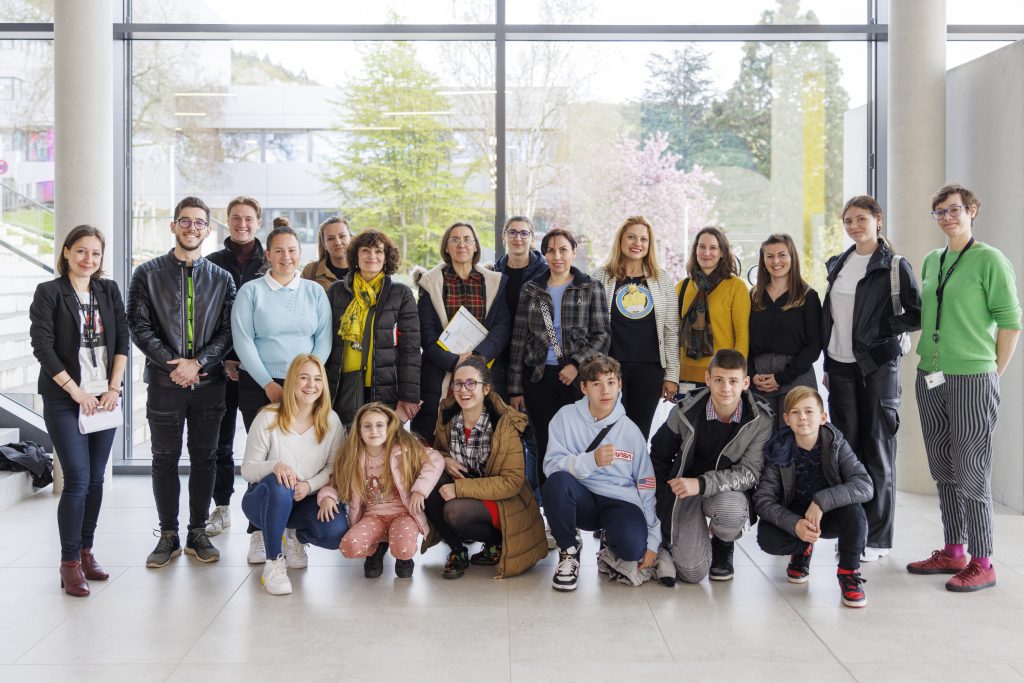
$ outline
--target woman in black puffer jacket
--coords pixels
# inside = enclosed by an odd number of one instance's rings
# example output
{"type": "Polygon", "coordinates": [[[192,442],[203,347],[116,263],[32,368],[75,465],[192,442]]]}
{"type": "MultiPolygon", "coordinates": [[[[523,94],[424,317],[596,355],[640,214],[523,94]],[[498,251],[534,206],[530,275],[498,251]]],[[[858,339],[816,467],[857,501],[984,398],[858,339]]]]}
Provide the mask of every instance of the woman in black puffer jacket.
{"type": "Polygon", "coordinates": [[[354,267],[345,278],[334,283],[327,292],[332,310],[334,343],[327,364],[328,384],[335,409],[347,429],[359,407],[367,402],[379,401],[394,409],[403,421],[411,420],[420,408],[420,333],[417,306],[410,288],[391,279],[399,264],[399,251],[387,234],[374,230],[365,230],[353,238],[348,249],[348,263],[354,267]]]}

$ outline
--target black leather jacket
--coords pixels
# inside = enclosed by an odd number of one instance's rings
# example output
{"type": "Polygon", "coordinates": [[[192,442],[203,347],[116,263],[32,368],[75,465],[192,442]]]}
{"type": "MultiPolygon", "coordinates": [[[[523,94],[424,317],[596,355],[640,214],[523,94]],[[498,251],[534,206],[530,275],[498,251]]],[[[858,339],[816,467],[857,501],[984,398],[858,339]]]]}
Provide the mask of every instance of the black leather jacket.
{"type": "Polygon", "coordinates": [[[236,291],[232,277],[228,272],[201,257],[193,261],[193,352],[187,350],[187,265],[175,257],[172,250],[137,267],[132,276],[128,292],[127,314],[132,341],[146,356],[144,379],[147,383],[170,387],[178,386],[168,377],[173,369],[166,361],[177,358],[195,358],[202,368],[200,386],[224,380],[223,359],[231,347],[230,315],[236,291]]]}

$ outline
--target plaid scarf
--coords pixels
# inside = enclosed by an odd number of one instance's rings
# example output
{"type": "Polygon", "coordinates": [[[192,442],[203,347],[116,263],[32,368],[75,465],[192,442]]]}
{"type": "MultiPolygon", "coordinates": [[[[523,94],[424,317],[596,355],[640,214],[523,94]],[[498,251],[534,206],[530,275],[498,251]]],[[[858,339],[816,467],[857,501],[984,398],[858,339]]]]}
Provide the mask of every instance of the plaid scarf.
{"type": "Polygon", "coordinates": [[[689,309],[682,316],[682,323],[680,331],[680,345],[685,347],[687,357],[694,360],[713,355],[714,351],[714,345],[707,299],[710,294],[722,280],[721,276],[716,271],[710,277],[697,267],[695,275],[692,279],[696,288],[696,295],[689,309]]]}
{"type": "Polygon", "coordinates": [[[490,453],[490,446],[493,429],[487,410],[484,410],[471,431],[468,442],[465,435],[465,426],[463,412],[459,411],[451,422],[449,430],[449,448],[451,456],[458,462],[468,468],[473,476],[479,477],[484,475],[485,466],[490,453]]]}
{"type": "Polygon", "coordinates": [[[345,341],[351,342],[356,350],[360,350],[363,339],[365,325],[369,311],[376,303],[377,298],[382,288],[384,273],[380,273],[369,282],[365,281],[357,271],[353,278],[353,287],[354,295],[352,300],[341,316],[337,334],[345,341]]]}

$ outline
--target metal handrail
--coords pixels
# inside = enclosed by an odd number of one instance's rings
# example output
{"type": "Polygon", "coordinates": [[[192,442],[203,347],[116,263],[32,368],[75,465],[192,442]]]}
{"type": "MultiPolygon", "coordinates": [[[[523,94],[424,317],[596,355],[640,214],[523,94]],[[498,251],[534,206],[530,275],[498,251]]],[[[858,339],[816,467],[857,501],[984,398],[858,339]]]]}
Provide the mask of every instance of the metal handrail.
{"type": "Polygon", "coordinates": [[[29,203],[51,214],[56,214],[52,208],[48,207],[8,186],[0,184],[0,190],[16,195],[29,203]]]}
{"type": "Polygon", "coordinates": [[[26,260],[39,267],[51,274],[55,273],[53,266],[45,263],[16,247],[5,240],[0,239],[0,245],[25,260],[26,260]]]}

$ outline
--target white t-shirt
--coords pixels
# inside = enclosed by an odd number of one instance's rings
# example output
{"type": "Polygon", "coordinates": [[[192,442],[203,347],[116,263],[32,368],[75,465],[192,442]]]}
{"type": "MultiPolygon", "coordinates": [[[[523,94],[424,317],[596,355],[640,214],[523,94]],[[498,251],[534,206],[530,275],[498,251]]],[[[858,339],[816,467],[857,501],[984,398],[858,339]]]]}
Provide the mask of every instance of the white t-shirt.
{"type": "Polygon", "coordinates": [[[79,384],[85,391],[95,394],[102,393],[108,389],[108,377],[106,363],[107,355],[104,339],[104,327],[99,311],[98,303],[93,298],[92,324],[94,345],[90,348],[86,341],[87,335],[86,331],[90,300],[90,294],[76,291],[80,304],[80,312],[79,316],[81,344],[79,350],[79,359],[81,371],[81,378],[79,384]]]}
{"type": "Polygon", "coordinates": [[[847,258],[829,293],[830,306],[833,325],[827,348],[827,355],[834,360],[845,363],[855,363],[856,359],[853,352],[852,335],[855,297],[857,285],[864,276],[869,262],[873,254],[860,255],[853,251],[847,258]]]}

